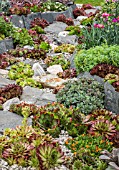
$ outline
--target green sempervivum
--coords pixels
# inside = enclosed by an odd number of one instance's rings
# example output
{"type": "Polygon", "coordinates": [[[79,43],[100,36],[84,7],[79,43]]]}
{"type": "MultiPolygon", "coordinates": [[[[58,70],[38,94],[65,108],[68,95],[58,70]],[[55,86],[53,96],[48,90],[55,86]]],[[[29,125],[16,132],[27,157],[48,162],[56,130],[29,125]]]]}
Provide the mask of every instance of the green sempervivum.
{"type": "Polygon", "coordinates": [[[39,34],[44,34],[45,32],[41,27],[36,25],[37,26],[35,26],[31,29],[35,31],[39,34]]]}
{"type": "Polygon", "coordinates": [[[8,74],[9,78],[13,80],[20,79],[18,78],[23,78],[32,77],[34,72],[33,71],[31,68],[32,67],[28,64],[25,64],[22,62],[19,63],[14,65],[12,65],[10,70],[8,74]]]}
{"type": "Polygon", "coordinates": [[[48,169],[53,168],[63,164],[65,162],[65,158],[62,151],[61,152],[61,148],[57,145],[55,144],[57,143],[49,143],[44,142],[44,143],[39,145],[36,149],[36,153],[39,160],[39,163],[40,169],[46,170],[50,170],[48,169]]]}
{"type": "Polygon", "coordinates": [[[41,83],[37,81],[32,78],[28,78],[24,79],[25,78],[19,78],[21,79],[17,79],[16,82],[17,84],[23,87],[28,86],[35,87],[36,89],[36,87],[41,89],[42,87],[41,83]]]}
{"type": "Polygon", "coordinates": [[[63,52],[67,52],[72,54],[74,52],[75,48],[75,46],[70,44],[63,44],[59,46],[54,49],[54,52],[57,53],[63,52]]]}
{"type": "Polygon", "coordinates": [[[67,31],[71,31],[69,33],[69,35],[74,35],[81,36],[82,34],[81,30],[79,26],[68,26],[68,28],[67,26],[65,30],[67,31]]]}
{"type": "Polygon", "coordinates": [[[65,58],[63,55],[58,55],[56,56],[48,56],[45,60],[44,62],[48,65],[46,66],[51,66],[56,64],[60,64],[61,65],[63,70],[65,70],[69,68],[70,66],[70,61],[69,61],[66,59],[65,58]]]}
{"type": "Polygon", "coordinates": [[[50,103],[44,106],[39,107],[38,110],[38,114],[34,115],[33,119],[33,123],[34,127],[40,127],[42,128],[47,132],[45,133],[49,133],[53,135],[54,136],[58,136],[60,132],[61,129],[70,130],[72,130],[69,128],[73,127],[69,124],[71,124],[71,120],[70,122],[73,113],[76,112],[71,108],[69,109],[64,106],[64,105],[57,103],[53,102],[55,103],[50,103]]]}
{"type": "Polygon", "coordinates": [[[115,82],[119,81],[119,75],[113,74],[107,74],[104,79],[104,80],[109,82],[111,84],[115,82]]]}
{"type": "Polygon", "coordinates": [[[91,79],[85,78],[80,78],[79,80],[75,81],[69,81],[66,83],[64,88],[59,91],[56,95],[57,101],[63,104],[67,107],[73,106],[75,108],[79,108],[80,112],[86,114],[88,114],[94,110],[96,110],[98,108],[104,108],[104,89],[102,85],[101,85],[96,81],[91,79]]]}
{"type": "Polygon", "coordinates": [[[30,104],[23,102],[19,104],[11,104],[10,107],[9,111],[16,113],[20,115],[22,115],[22,112],[25,107],[29,108],[29,114],[28,112],[29,117],[31,115],[36,115],[37,114],[39,110],[37,106],[33,104],[30,104]]]}

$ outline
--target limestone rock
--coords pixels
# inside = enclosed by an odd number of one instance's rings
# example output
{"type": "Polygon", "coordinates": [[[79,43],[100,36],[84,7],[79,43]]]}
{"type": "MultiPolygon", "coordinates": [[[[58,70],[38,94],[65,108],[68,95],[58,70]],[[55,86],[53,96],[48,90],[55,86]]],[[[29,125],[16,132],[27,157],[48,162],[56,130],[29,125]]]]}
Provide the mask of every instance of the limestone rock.
{"type": "Polygon", "coordinates": [[[47,70],[50,74],[54,74],[56,75],[58,74],[56,73],[63,72],[63,70],[61,66],[62,65],[55,65],[48,67],[47,70]]]}
{"type": "Polygon", "coordinates": [[[55,88],[58,86],[59,86],[66,82],[68,80],[66,80],[59,78],[58,77],[58,76],[50,74],[49,74],[45,76],[42,76],[40,79],[41,85],[42,83],[44,87],[55,88]]]}
{"type": "Polygon", "coordinates": [[[36,64],[33,64],[32,70],[34,70],[34,76],[39,76],[46,75],[45,71],[44,70],[42,67],[39,63],[34,63],[36,64]]]}

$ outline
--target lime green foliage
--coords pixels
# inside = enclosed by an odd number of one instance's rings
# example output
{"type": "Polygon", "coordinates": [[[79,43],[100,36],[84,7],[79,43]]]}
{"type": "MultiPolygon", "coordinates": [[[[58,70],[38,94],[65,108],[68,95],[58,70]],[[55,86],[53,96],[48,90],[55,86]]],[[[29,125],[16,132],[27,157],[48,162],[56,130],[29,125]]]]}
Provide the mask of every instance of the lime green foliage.
{"type": "Polygon", "coordinates": [[[105,142],[101,136],[97,137],[90,136],[90,135],[83,134],[73,139],[68,139],[65,143],[68,148],[71,149],[74,154],[73,164],[73,168],[74,167],[80,168],[75,170],[86,170],[88,169],[93,170],[97,170],[97,169],[101,170],[105,170],[106,168],[106,164],[99,160],[99,158],[98,158],[100,154],[103,149],[108,149],[106,150],[110,151],[112,150],[112,146],[108,139],[107,141],[106,139],[105,142]],[[78,165],[80,167],[77,167],[77,163],[78,165]]]}
{"type": "Polygon", "coordinates": [[[25,64],[22,62],[19,63],[15,65],[12,65],[12,66],[8,74],[9,78],[13,80],[16,80],[16,83],[22,86],[23,87],[29,85],[27,86],[42,88],[42,85],[38,82],[36,80],[32,79],[32,77],[34,73],[34,72],[29,64],[25,64]]]}
{"type": "Polygon", "coordinates": [[[42,87],[41,83],[39,82],[38,82],[32,78],[24,78],[26,79],[22,78],[20,78],[16,80],[16,83],[21,86],[23,87],[27,86],[36,87],[41,89],[42,87]]]}
{"type": "Polygon", "coordinates": [[[65,30],[67,31],[71,31],[69,33],[69,35],[74,35],[81,36],[82,34],[81,30],[79,26],[68,26],[68,28],[67,26],[65,30]]]}
{"type": "Polygon", "coordinates": [[[48,65],[46,66],[51,66],[56,64],[60,64],[61,65],[63,70],[65,70],[69,68],[70,66],[70,61],[69,61],[66,59],[65,58],[63,55],[58,55],[56,56],[48,56],[45,60],[44,62],[48,65]]]}
{"type": "Polygon", "coordinates": [[[8,75],[10,79],[15,80],[21,78],[23,78],[32,77],[34,72],[33,71],[30,65],[29,64],[25,64],[22,62],[19,63],[14,65],[13,64],[10,70],[8,75]]]}
{"type": "Polygon", "coordinates": [[[46,51],[47,51],[52,47],[48,44],[50,43],[45,42],[41,42],[39,47],[41,48],[39,49],[42,49],[46,51]]]}
{"type": "Polygon", "coordinates": [[[79,80],[75,81],[70,81],[66,83],[64,88],[59,91],[56,95],[57,101],[63,104],[67,107],[73,106],[75,108],[79,108],[80,112],[85,114],[89,114],[92,111],[98,108],[103,108],[104,106],[104,90],[103,86],[101,86],[98,82],[91,79],[85,78],[80,78],[79,80]]]}
{"type": "Polygon", "coordinates": [[[30,29],[35,31],[39,34],[44,34],[45,32],[41,27],[36,25],[37,26],[35,26],[32,28],[30,29]]]}
{"type": "Polygon", "coordinates": [[[2,17],[0,17],[0,34],[2,34],[2,36],[8,37],[8,36],[11,36],[11,34],[13,32],[14,29],[12,23],[9,22],[9,19],[5,16],[5,18],[2,17]],[[8,22],[5,21],[8,20],[8,22]],[[5,19],[6,18],[6,19],[5,19]]]}
{"type": "Polygon", "coordinates": [[[67,6],[59,2],[55,2],[55,1],[48,0],[48,1],[42,3],[42,7],[41,5],[40,9],[42,12],[49,11],[58,11],[56,12],[65,11],[67,8],[67,6]]]}
{"type": "Polygon", "coordinates": [[[12,35],[13,39],[13,40],[16,45],[19,44],[19,46],[24,47],[22,46],[29,45],[33,46],[34,42],[33,44],[33,40],[31,36],[30,34],[29,36],[28,30],[24,28],[22,29],[18,29],[15,31],[14,32],[12,35]]]}
{"type": "Polygon", "coordinates": [[[67,52],[72,54],[74,52],[75,48],[75,46],[70,44],[63,44],[59,46],[54,49],[54,52],[57,53],[63,52],[67,52]]]}
{"type": "Polygon", "coordinates": [[[99,6],[103,3],[101,2],[104,2],[104,0],[75,0],[75,3],[80,4],[90,4],[94,6],[99,6]]]}
{"type": "Polygon", "coordinates": [[[112,64],[113,65],[119,67],[119,46],[117,45],[110,46],[106,45],[101,45],[103,46],[98,46],[91,48],[87,50],[82,50],[77,53],[75,57],[75,63],[77,70],[78,73],[82,72],[89,71],[95,66],[100,63],[112,64]]]}

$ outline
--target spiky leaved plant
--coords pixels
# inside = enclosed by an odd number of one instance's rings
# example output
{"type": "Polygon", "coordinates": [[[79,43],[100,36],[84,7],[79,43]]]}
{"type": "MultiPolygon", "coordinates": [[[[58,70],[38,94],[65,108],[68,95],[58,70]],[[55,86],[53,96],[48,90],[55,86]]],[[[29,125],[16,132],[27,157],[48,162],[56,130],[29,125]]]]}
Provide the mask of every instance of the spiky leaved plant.
{"type": "Polygon", "coordinates": [[[105,120],[101,118],[102,119],[99,119],[95,121],[91,121],[91,126],[89,130],[88,131],[90,134],[95,135],[101,135],[106,138],[111,139],[112,139],[116,132],[116,128],[109,120],[105,120]]]}
{"type": "Polygon", "coordinates": [[[36,150],[36,153],[39,160],[39,165],[41,170],[50,170],[48,169],[56,167],[64,163],[65,162],[65,158],[62,151],[61,152],[61,148],[57,145],[56,145],[55,141],[54,143],[48,143],[44,142],[44,143],[39,145],[36,150]]]}

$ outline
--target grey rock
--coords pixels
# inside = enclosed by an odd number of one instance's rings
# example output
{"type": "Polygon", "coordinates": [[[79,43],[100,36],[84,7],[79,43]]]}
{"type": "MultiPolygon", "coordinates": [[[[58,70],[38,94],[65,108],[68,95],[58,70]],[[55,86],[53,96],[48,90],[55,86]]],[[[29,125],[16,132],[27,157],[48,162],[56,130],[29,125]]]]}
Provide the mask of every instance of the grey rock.
{"type": "Polygon", "coordinates": [[[28,16],[23,16],[23,20],[24,22],[25,28],[30,29],[30,25],[31,21],[32,21],[36,18],[42,18],[41,13],[39,12],[37,13],[33,13],[26,15],[28,16]]]}
{"type": "Polygon", "coordinates": [[[12,15],[11,21],[16,27],[23,28],[25,27],[23,17],[24,16],[12,15]]]}
{"type": "Polygon", "coordinates": [[[115,89],[112,85],[107,82],[104,84],[105,94],[105,108],[117,114],[119,114],[119,93],[115,91],[115,89]]]}
{"type": "Polygon", "coordinates": [[[21,97],[21,100],[25,102],[29,102],[35,104],[38,99],[41,98],[41,97],[43,93],[43,91],[41,89],[35,88],[28,86],[27,86],[23,88],[23,93],[21,97]]]}
{"type": "Polygon", "coordinates": [[[60,22],[53,22],[55,23],[51,24],[44,29],[46,33],[52,33],[57,34],[63,31],[64,31],[67,26],[67,24],[60,22]]]}
{"type": "Polygon", "coordinates": [[[5,39],[5,45],[7,50],[13,49],[14,47],[13,43],[13,39],[5,39]]]}
{"type": "Polygon", "coordinates": [[[75,50],[74,52],[69,59],[70,63],[70,68],[75,68],[76,70],[75,61],[74,63],[75,56],[77,52],[75,50]]]}
{"type": "Polygon", "coordinates": [[[13,98],[9,100],[6,101],[3,105],[3,109],[4,111],[8,111],[10,107],[11,104],[21,103],[20,102],[19,98],[15,97],[16,98],[13,98]]]}
{"type": "Polygon", "coordinates": [[[7,79],[0,75],[0,87],[3,87],[9,84],[15,84],[15,81],[7,79]]]}
{"type": "Polygon", "coordinates": [[[68,35],[65,37],[58,37],[57,40],[59,43],[62,43],[76,45],[77,43],[77,36],[75,35],[68,35]]]}
{"type": "MultiPolygon", "coordinates": [[[[23,117],[11,112],[7,111],[0,111],[0,132],[2,132],[6,129],[4,128],[14,128],[19,125],[21,125],[23,118],[23,117]]],[[[28,124],[31,125],[32,123],[31,119],[29,117],[28,119],[28,124]]]]}
{"type": "Polygon", "coordinates": [[[0,40],[0,54],[1,54],[7,51],[6,47],[5,42],[3,39],[1,42],[0,40]]]}
{"type": "Polygon", "coordinates": [[[0,69],[0,75],[4,77],[7,77],[8,75],[8,70],[2,69],[0,69]]]}

